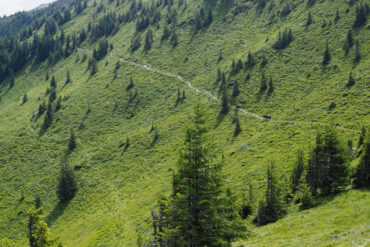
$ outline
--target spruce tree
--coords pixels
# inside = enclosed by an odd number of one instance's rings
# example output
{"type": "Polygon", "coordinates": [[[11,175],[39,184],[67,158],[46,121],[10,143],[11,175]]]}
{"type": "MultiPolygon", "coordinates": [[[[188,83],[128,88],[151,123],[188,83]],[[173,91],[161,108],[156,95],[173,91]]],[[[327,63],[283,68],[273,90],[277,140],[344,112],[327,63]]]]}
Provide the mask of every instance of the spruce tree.
{"type": "Polygon", "coordinates": [[[329,64],[329,63],[331,59],[330,53],[329,50],[328,43],[327,41],[325,50],[322,63],[324,66],[328,64],[329,64]]]}
{"type": "Polygon", "coordinates": [[[348,81],[346,85],[348,88],[352,87],[355,83],[355,79],[353,78],[352,71],[351,71],[349,75],[348,81]]]}
{"type": "Polygon", "coordinates": [[[56,88],[57,86],[55,76],[53,75],[51,79],[50,86],[52,88],[56,88]]]}
{"type": "Polygon", "coordinates": [[[65,84],[67,84],[71,82],[70,73],[70,72],[68,69],[66,75],[66,80],[65,84]]]}
{"type": "Polygon", "coordinates": [[[302,175],[300,179],[299,184],[296,189],[297,189],[295,197],[296,201],[300,203],[300,209],[307,209],[312,207],[313,205],[313,197],[309,187],[306,180],[306,174],[304,173],[302,173],[302,175]]]}
{"type": "Polygon", "coordinates": [[[68,149],[71,151],[75,149],[76,147],[76,142],[74,133],[73,129],[71,129],[70,136],[68,144],[68,149]]]}
{"type": "Polygon", "coordinates": [[[292,193],[295,193],[298,185],[299,185],[304,169],[304,161],[303,152],[302,150],[298,150],[297,157],[294,167],[292,171],[291,180],[291,189],[292,193]]]}
{"type": "Polygon", "coordinates": [[[307,19],[306,26],[308,26],[312,24],[312,16],[310,11],[309,11],[307,19]]]}
{"type": "Polygon", "coordinates": [[[353,46],[353,41],[352,32],[350,28],[347,33],[347,38],[346,38],[349,49],[350,48],[353,46]]]}
{"type": "Polygon", "coordinates": [[[285,214],[285,210],[280,194],[280,189],[276,177],[275,177],[273,165],[270,165],[267,171],[267,187],[265,196],[265,200],[260,202],[258,210],[257,215],[254,221],[258,227],[259,226],[263,225],[277,221],[279,218],[285,214]]]}
{"type": "Polygon", "coordinates": [[[50,126],[53,120],[53,114],[52,105],[50,101],[47,108],[47,110],[44,120],[41,130],[41,132],[43,132],[47,130],[50,126]]]}
{"type": "Polygon", "coordinates": [[[233,85],[232,97],[234,98],[238,96],[240,92],[239,90],[239,86],[237,81],[235,81],[233,85]]]}
{"type": "Polygon", "coordinates": [[[358,149],[362,146],[364,139],[366,135],[366,130],[365,126],[362,126],[362,128],[358,143],[357,148],[358,149]]]}
{"type": "Polygon", "coordinates": [[[29,246],[32,247],[43,247],[52,246],[54,241],[50,240],[50,232],[48,227],[46,223],[42,220],[43,216],[41,214],[40,209],[36,209],[36,210],[33,208],[28,211],[28,238],[29,246]]]}
{"type": "Polygon", "coordinates": [[[222,91],[221,104],[221,109],[220,114],[225,115],[223,114],[227,114],[229,110],[229,106],[227,94],[226,87],[223,87],[222,91]]]}
{"type": "Polygon", "coordinates": [[[155,245],[166,246],[221,246],[245,235],[245,227],[243,223],[240,219],[235,206],[235,198],[229,189],[224,195],[223,186],[223,182],[221,174],[222,168],[222,163],[215,163],[211,160],[213,156],[206,139],[207,128],[205,126],[205,119],[202,110],[198,104],[195,109],[195,113],[192,119],[192,125],[187,128],[184,146],[180,153],[180,155],[177,165],[177,171],[173,176],[173,191],[170,200],[164,203],[160,204],[160,211],[159,215],[153,214],[153,221],[155,241],[155,245]]]}
{"type": "Polygon", "coordinates": [[[65,163],[61,165],[61,168],[59,178],[59,183],[57,189],[57,195],[59,199],[60,202],[63,203],[70,201],[75,195],[77,191],[77,183],[76,183],[73,170],[70,168],[68,164],[65,163]]]}
{"type": "Polygon", "coordinates": [[[241,130],[239,118],[237,116],[235,124],[234,136],[235,136],[239,135],[242,130],[241,130]]]}
{"type": "Polygon", "coordinates": [[[353,184],[358,188],[360,187],[369,186],[370,184],[370,135],[368,135],[364,143],[363,148],[363,154],[358,165],[357,164],[356,170],[354,176],[353,184]]]}
{"type": "Polygon", "coordinates": [[[272,79],[272,78],[271,76],[268,84],[268,94],[270,94],[274,91],[274,87],[272,79]]]}

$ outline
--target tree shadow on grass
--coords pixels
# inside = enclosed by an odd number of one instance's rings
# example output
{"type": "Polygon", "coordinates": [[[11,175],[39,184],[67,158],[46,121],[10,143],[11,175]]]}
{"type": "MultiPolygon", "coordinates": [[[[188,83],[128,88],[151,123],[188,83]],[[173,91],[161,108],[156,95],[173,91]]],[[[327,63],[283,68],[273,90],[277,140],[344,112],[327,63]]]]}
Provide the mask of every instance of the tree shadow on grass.
{"type": "Polygon", "coordinates": [[[225,117],[227,114],[228,113],[219,113],[218,117],[217,118],[215,128],[216,128],[224,121],[225,117]]]}
{"type": "Polygon", "coordinates": [[[63,214],[65,209],[66,209],[69,204],[70,201],[68,201],[63,203],[59,202],[58,203],[46,218],[46,222],[48,225],[52,225],[54,221],[55,221],[63,214]]]}

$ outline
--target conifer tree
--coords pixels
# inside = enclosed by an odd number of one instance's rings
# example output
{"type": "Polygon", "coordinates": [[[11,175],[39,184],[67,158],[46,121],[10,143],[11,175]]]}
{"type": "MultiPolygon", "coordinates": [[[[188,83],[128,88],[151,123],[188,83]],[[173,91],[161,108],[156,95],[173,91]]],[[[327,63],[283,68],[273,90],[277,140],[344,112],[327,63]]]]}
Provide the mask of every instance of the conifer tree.
{"type": "Polygon", "coordinates": [[[77,183],[76,183],[73,170],[70,168],[68,164],[65,163],[61,165],[61,168],[59,178],[59,183],[57,189],[57,194],[60,202],[63,203],[70,201],[75,195],[77,191],[77,183]]]}
{"type": "Polygon", "coordinates": [[[362,146],[364,139],[366,135],[366,130],[365,126],[362,126],[362,128],[358,143],[357,148],[358,149],[362,146]]]}
{"type": "Polygon", "coordinates": [[[274,87],[272,79],[272,78],[271,76],[268,84],[268,94],[270,94],[274,91],[274,87]]]}
{"type": "Polygon", "coordinates": [[[353,41],[352,32],[350,28],[347,33],[347,38],[346,38],[349,49],[350,48],[353,46],[353,41]]]}
{"type": "Polygon", "coordinates": [[[318,131],[316,138],[316,143],[314,148],[311,152],[311,156],[308,163],[307,178],[307,182],[311,189],[313,195],[319,194],[326,195],[331,193],[335,193],[341,190],[341,188],[347,185],[348,179],[348,156],[346,151],[339,139],[334,129],[330,128],[326,128],[324,132],[318,131]]]}
{"type": "Polygon", "coordinates": [[[65,84],[67,84],[71,82],[70,73],[70,72],[68,69],[66,75],[66,80],[65,84]]]}
{"type": "Polygon", "coordinates": [[[76,144],[75,135],[73,129],[71,129],[69,141],[68,145],[68,149],[71,151],[75,149],[76,148],[76,144]]]}
{"type": "Polygon", "coordinates": [[[328,42],[326,42],[326,46],[324,54],[322,63],[324,66],[328,64],[329,64],[329,63],[331,59],[330,53],[329,51],[328,42]]]}
{"type": "Polygon", "coordinates": [[[184,146],[180,153],[177,172],[173,176],[173,191],[170,200],[159,205],[160,209],[159,215],[153,213],[154,245],[159,246],[225,246],[232,241],[245,235],[246,228],[240,219],[235,206],[235,198],[229,189],[224,195],[223,188],[223,183],[221,173],[222,163],[214,163],[211,159],[212,155],[206,140],[207,129],[205,125],[204,115],[200,106],[196,106],[195,110],[195,114],[192,121],[192,125],[187,128],[184,146]]]}
{"type": "Polygon", "coordinates": [[[239,86],[237,81],[235,81],[233,85],[232,97],[234,98],[238,96],[240,92],[239,90],[239,86]]]}
{"type": "Polygon", "coordinates": [[[97,73],[98,69],[97,68],[97,64],[95,58],[92,58],[91,61],[91,68],[90,75],[92,76],[97,73]]]}
{"type": "Polygon", "coordinates": [[[50,101],[47,108],[47,110],[44,120],[42,127],[41,132],[46,131],[50,126],[53,120],[53,114],[52,105],[50,101]]]}
{"type": "Polygon", "coordinates": [[[55,76],[53,75],[51,79],[50,86],[52,88],[56,88],[57,86],[55,76]]]}
{"type": "Polygon", "coordinates": [[[262,93],[265,91],[266,91],[267,87],[266,79],[265,74],[266,73],[262,72],[260,85],[260,89],[259,92],[262,93]]]}
{"type": "Polygon", "coordinates": [[[300,204],[300,209],[307,209],[312,207],[313,205],[313,197],[309,187],[306,181],[306,176],[305,172],[303,172],[299,182],[299,184],[296,189],[297,189],[295,197],[296,199],[300,204]]]}
{"type": "Polygon", "coordinates": [[[170,40],[174,48],[175,47],[178,45],[178,39],[176,29],[173,29],[172,35],[170,40]]]}
{"type": "Polygon", "coordinates": [[[348,88],[352,87],[355,83],[355,79],[353,78],[352,71],[351,71],[349,75],[348,81],[346,85],[348,88]]]}
{"type": "Polygon", "coordinates": [[[225,115],[223,114],[227,114],[229,110],[229,106],[227,94],[226,87],[223,87],[222,90],[221,105],[221,109],[220,114],[225,115]]]}
{"type": "Polygon", "coordinates": [[[50,236],[50,232],[48,227],[46,223],[42,220],[43,217],[40,212],[40,209],[36,209],[36,210],[33,208],[28,211],[28,236],[29,246],[32,247],[43,247],[52,246],[54,241],[49,240],[50,236]]]}
{"type": "Polygon", "coordinates": [[[367,135],[363,147],[363,154],[358,165],[357,164],[356,170],[354,176],[353,184],[358,188],[360,187],[369,186],[370,184],[370,135],[367,135]]]}
{"type": "Polygon", "coordinates": [[[239,135],[242,130],[241,130],[239,118],[237,116],[235,124],[234,136],[235,136],[239,135]]]}
{"type": "Polygon", "coordinates": [[[273,165],[270,165],[267,171],[267,187],[265,197],[265,201],[260,202],[257,215],[254,221],[258,227],[259,226],[263,225],[277,221],[279,218],[285,214],[284,206],[281,199],[280,190],[276,177],[275,177],[273,165]]]}
{"type": "Polygon", "coordinates": [[[291,189],[292,193],[295,193],[298,186],[300,182],[304,169],[304,161],[303,152],[302,150],[298,150],[296,163],[295,164],[292,172],[291,179],[291,189]]]}
{"type": "Polygon", "coordinates": [[[312,24],[312,16],[310,11],[309,11],[307,19],[306,26],[308,26],[312,24]]]}

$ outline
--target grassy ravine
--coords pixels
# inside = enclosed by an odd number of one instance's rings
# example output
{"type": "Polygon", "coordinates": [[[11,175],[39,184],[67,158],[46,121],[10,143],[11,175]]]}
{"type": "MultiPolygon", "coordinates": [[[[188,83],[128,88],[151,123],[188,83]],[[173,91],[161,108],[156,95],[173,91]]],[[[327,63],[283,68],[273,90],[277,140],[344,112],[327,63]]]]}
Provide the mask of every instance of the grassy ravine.
{"type": "MultiPolygon", "coordinates": [[[[241,135],[233,137],[234,126],[231,122],[232,111],[218,124],[219,103],[203,95],[197,94],[179,80],[122,63],[116,80],[112,79],[116,60],[108,56],[98,64],[98,73],[91,78],[86,63],[75,62],[77,56],[97,46],[86,41],[81,50],[51,67],[45,64],[29,66],[16,75],[15,88],[1,91],[0,112],[0,240],[6,237],[16,246],[26,246],[27,222],[26,212],[32,206],[37,195],[41,197],[45,218],[54,236],[59,237],[64,246],[136,246],[138,234],[148,240],[151,229],[150,208],[154,207],[161,193],[169,193],[171,176],[177,159],[177,151],[183,142],[184,126],[188,124],[194,104],[200,103],[205,107],[210,129],[209,138],[214,145],[217,160],[224,154],[226,166],[224,170],[226,185],[241,197],[251,183],[256,200],[255,207],[264,194],[266,167],[273,161],[282,180],[289,176],[297,149],[302,148],[306,153],[315,136],[316,128],[327,124],[335,126],[344,142],[351,138],[356,144],[362,124],[370,124],[370,40],[370,30],[367,26],[353,30],[353,36],[360,41],[362,58],[358,64],[353,64],[354,46],[346,57],[342,48],[348,29],[352,26],[356,5],[350,7],[343,1],[321,1],[309,8],[304,1],[290,1],[292,12],[286,17],[280,17],[281,4],[276,0],[272,10],[277,14],[270,26],[268,20],[271,13],[267,7],[260,14],[250,2],[236,1],[241,6],[247,6],[247,12],[232,16],[235,6],[214,6],[214,21],[211,26],[195,34],[188,24],[177,28],[180,44],[175,48],[167,41],[160,43],[164,20],[159,29],[153,28],[155,43],[150,51],[139,50],[132,54],[128,50],[135,27],[134,23],[122,25],[119,32],[108,40],[114,45],[113,54],[158,69],[180,75],[200,88],[215,91],[216,70],[229,71],[232,59],[245,59],[249,50],[255,53],[257,64],[251,71],[243,71],[229,79],[239,81],[241,93],[237,100],[247,110],[262,115],[271,114],[273,119],[295,121],[295,125],[279,122],[261,120],[239,114],[242,127],[241,135]],[[48,101],[45,92],[50,83],[44,79],[46,71],[56,76],[58,96],[68,96],[49,130],[40,137],[39,131],[44,116],[36,121],[30,119],[43,100],[48,101]],[[60,205],[55,194],[59,165],[66,159],[75,170],[80,190],[68,205],[60,205]],[[271,48],[279,30],[292,27],[294,41],[282,51],[276,51],[271,48]],[[274,79],[275,89],[271,95],[257,95],[262,70],[274,79]],[[77,149],[68,155],[67,145],[71,127],[77,136],[77,149]],[[332,60],[326,68],[321,65],[326,39],[329,43],[332,60]],[[125,90],[131,77],[134,81],[137,98],[128,103],[130,92],[125,90]],[[178,88],[186,92],[186,99],[181,104],[175,105],[178,88]],[[345,86],[351,69],[357,83],[349,90],[345,86]],[[148,133],[153,123],[159,134],[158,142],[152,144],[153,133],[148,133]],[[72,83],[63,87],[67,68],[71,71],[72,83]],[[263,52],[269,62],[265,68],[260,67],[260,57],[263,52]],[[305,28],[308,11],[313,15],[313,24],[305,28]],[[122,146],[128,136],[131,144],[125,153],[122,146]],[[224,59],[217,64],[218,53],[221,49],[224,59]],[[335,25],[334,19],[337,9],[341,17],[335,25]],[[22,98],[26,92],[29,100],[21,106],[22,98]],[[331,26],[321,28],[324,17],[331,26]],[[327,110],[331,102],[336,102],[336,109],[327,110]],[[251,76],[249,82],[244,79],[249,72],[251,76]]],[[[330,198],[323,198],[321,204],[312,209],[299,212],[296,206],[289,207],[289,215],[273,224],[258,228],[250,226],[250,238],[234,245],[273,246],[365,246],[370,244],[370,192],[365,190],[351,190],[330,198]]],[[[91,6],[62,27],[66,33],[71,33],[88,24],[92,10],[91,6]]],[[[201,1],[187,0],[187,8],[177,10],[179,23],[193,19],[201,1]]],[[[115,9],[113,4],[107,8],[118,13],[128,8],[127,3],[115,9]]]]}

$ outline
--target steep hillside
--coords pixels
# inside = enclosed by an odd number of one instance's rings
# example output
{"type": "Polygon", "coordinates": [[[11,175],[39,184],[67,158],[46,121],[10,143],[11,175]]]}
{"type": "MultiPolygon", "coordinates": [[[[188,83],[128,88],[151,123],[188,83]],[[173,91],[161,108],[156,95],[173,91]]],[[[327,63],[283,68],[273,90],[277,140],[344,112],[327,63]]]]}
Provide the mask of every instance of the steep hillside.
{"type": "MultiPolygon", "coordinates": [[[[317,130],[329,126],[335,129],[343,143],[352,140],[356,148],[362,126],[370,125],[370,30],[368,22],[355,28],[356,8],[370,3],[366,1],[318,1],[311,5],[302,0],[280,1],[212,1],[179,0],[171,1],[105,1],[101,3],[61,0],[40,12],[25,29],[17,24],[23,41],[15,41],[3,30],[1,44],[6,44],[0,55],[0,98],[0,239],[8,238],[12,246],[27,246],[27,212],[34,204],[37,197],[41,198],[42,212],[54,238],[59,237],[64,246],[137,246],[139,237],[146,241],[151,240],[152,222],[150,211],[163,193],[167,195],[171,192],[171,179],[185,134],[184,129],[190,122],[194,106],[199,103],[204,107],[209,128],[209,141],[213,143],[216,160],[224,159],[225,165],[223,172],[227,186],[241,199],[251,186],[254,198],[252,205],[254,215],[266,189],[266,168],[274,162],[280,183],[288,182],[298,149],[304,150],[305,162],[309,157],[308,151],[313,147],[317,130]],[[77,195],[68,203],[59,204],[56,192],[61,163],[73,167],[78,185],[77,195]],[[59,47],[56,42],[46,55],[41,52],[48,42],[41,38],[54,20],[59,20],[53,39],[61,40],[61,29],[66,37],[59,47]],[[222,94],[220,88],[221,80],[217,80],[217,70],[225,73],[227,94],[230,102],[230,114],[219,116],[222,94]],[[22,66],[9,65],[16,53],[11,47],[26,41],[30,42],[22,66]],[[293,39],[283,48],[274,46],[278,37],[286,28],[291,29],[293,39]],[[94,48],[98,54],[105,39],[110,51],[97,59],[97,72],[92,74],[94,48]],[[55,92],[57,98],[51,103],[53,118],[49,126],[43,128],[50,95],[55,92]],[[233,120],[235,106],[239,106],[240,134],[234,135],[235,124],[233,120]],[[77,147],[72,152],[67,148],[72,128],[76,137],[77,147]],[[353,44],[346,53],[347,33],[352,29],[353,44]],[[323,57],[327,44],[331,59],[327,65],[323,65],[323,57]],[[265,75],[267,85],[271,78],[273,86],[261,91],[261,81],[265,75]],[[39,47],[32,53],[36,34],[41,36],[39,47]],[[51,77],[55,75],[56,87],[51,86],[51,77]],[[232,96],[236,81],[239,93],[232,96]],[[361,58],[356,59],[356,41],[361,58]],[[65,18],[67,9],[71,11],[71,18],[65,18]],[[348,85],[351,72],[354,84],[348,85]],[[236,70],[239,58],[243,66],[236,70]],[[306,24],[310,12],[312,23],[306,24]],[[68,72],[72,81],[66,83],[68,72]],[[82,28],[87,38],[81,38],[82,28]],[[254,62],[250,64],[249,51],[254,62]],[[213,12],[209,22],[209,11],[213,12]]],[[[337,196],[317,198],[317,207],[301,212],[294,203],[289,203],[287,216],[277,222],[261,227],[252,225],[253,215],[245,221],[250,232],[248,239],[239,241],[234,245],[275,246],[292,246],[369,245],[370,190],[354,190],[350,185],[337,196]]],[[[360,159],[359,155],[351,162],[351,168],[356,167],[360,159]]],[[[11,19],[1,19],[0,26],[4,25],[11,19]]]]}

